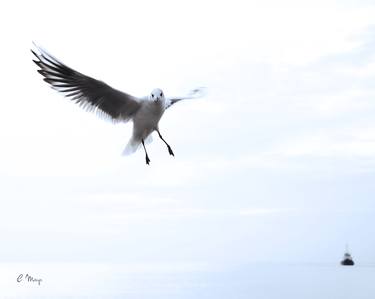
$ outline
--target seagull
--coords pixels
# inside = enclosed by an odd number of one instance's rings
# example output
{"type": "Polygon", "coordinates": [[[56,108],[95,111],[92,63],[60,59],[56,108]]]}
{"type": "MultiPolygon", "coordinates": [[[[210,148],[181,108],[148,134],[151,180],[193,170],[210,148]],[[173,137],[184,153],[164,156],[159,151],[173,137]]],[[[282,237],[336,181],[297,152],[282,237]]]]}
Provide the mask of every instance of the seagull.
{"type": "Polygon", "coordinates": [[[114,122],[124,122],[133,121],[133,127],[132,135],[122,154],[126,155],[134,153],[139,147],[141,143],[145,153],[146,164],[149,165],[150,161],[144,142],[151,141],[151,133],[156,131],[159,137],[166,145],[170,155],[175,156],[172,148],[162,136],[159,129],[159,122],[165,111],[167,109],[181,100],[198,98],[204,95],[204,88],[200,87],[193,90],[186,96],[167,98],[162,90],[158,88],[153,89],[149,96],[141,97],[136,97],[124,92],[115,89],[103,82],[83,74],[67,66],[51,55],[45,50],[35,44],[36,50],[30,50],[37,59],[32,61],[39,67],[38,72],[44,77],[43,80],[49,84],[52,88],[60,92],[66,97],[78,104],[86,110],[91,111],[109,118],[114,122]]]}

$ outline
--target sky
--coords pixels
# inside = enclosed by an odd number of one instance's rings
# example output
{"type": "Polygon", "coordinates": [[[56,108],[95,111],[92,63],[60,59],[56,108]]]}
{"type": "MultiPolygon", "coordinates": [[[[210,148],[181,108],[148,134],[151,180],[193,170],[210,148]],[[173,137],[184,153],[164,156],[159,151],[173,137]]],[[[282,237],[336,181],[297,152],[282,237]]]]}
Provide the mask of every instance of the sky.
{"type": "Polygon", "coordinates": [[[363,263],[375,263],[375,206],[373,202],[375,171],[375,88],[373,84],[375,77],[375,6],[372,1],[157,1],[66,1],[56,4],[38,1],[14,1],[0,4],[0,25],[2,29],[1,63],[2,103],[0,111],[0,189],[0,262],[21,262],[44,263],[67,262],[138,263],[205,264],[244,264],[254,262],[339,262],[348,243],[355,259],[363,263]],[[125,158],[121,154],[131,134],[131,124],[114,124],[82,110],[46,85],[36,70],[30,50],[33,40],[70,67],[136,96],[146,96],[155,87],[162,88],[166,96],[181,95],[198,86],[207,87],[207,97],[179,103],[165,113],[160,123],[160,131],[173,149],[176,157],[170,157],[164,145],[156,136],[148,148],[151,164],[145,165],[143,150],[125,158]]]}

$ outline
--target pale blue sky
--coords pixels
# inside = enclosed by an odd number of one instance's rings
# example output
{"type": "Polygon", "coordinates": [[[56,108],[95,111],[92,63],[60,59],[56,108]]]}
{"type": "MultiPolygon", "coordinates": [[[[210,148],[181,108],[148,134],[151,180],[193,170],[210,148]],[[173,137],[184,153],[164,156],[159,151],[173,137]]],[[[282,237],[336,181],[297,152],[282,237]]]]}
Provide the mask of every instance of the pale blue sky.
{"type": "Polygon", "coordinates": [[[0,219],[0,261],[29,262],[100,261],[105,263],[132,262],[244,263],[254,261],[339,261],[347,241],[358,261],[375,262],[374,218],[375,124],[375,104],[374,5],[369,1],[282,1],[249,1],[123,2],[84,2],[68,1],[55,6],[41,1],[1,4],[0,25],[5,29],[1,51],[2,107],[0,111],[1,139],[0,158],[1,200],[0,219]],[[33,39],[69,66],[134,95],[146,95],[155,87],[161,87],[167,95],[177,95],[197,86],[206,86],[209,90],[206,98],[179,104],[167,111],[160,124],[163,135],[173,147],[176,157],[170,158],[163,145],[156,137],[149,147],[151,166],[145,166],[142,150],[129,157],[122,157],[121,153],[130,135],[130,125],[114,125],[82,110],[49,88],[37,73],[29,50],[33,39]]]}

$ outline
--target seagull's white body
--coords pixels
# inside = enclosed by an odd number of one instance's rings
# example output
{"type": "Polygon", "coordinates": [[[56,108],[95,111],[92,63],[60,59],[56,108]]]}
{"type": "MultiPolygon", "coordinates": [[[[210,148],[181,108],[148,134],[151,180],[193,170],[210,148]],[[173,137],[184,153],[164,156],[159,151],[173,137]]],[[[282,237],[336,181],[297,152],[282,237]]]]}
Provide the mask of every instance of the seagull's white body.
{"type": "MultiPolygon", "coordinates": [[[[132,136],[127,145],[124,151],[124,154],[130,154],[136,151],[142,141],[147,139],[154,130],[159,131],[158,124],[166,108],[166,105],[163,93],[162,96],[156,101],[149,100],[145,100],[140,108],[133,118],[133,131],[132,136]]],[[[155,95],[156,93],[160,94],[161,90],[157,89],[151,93],[155,95]]]]}
{"type": "Polygon", "coordinates": [[[45,81],[51,85],[51,87],[61,92],[67,97],[74,101],[88,110],[103,113],[114,121],[121,122],[133,121],[133,131],[132,136],[124,150],[124,154],[130,154],[136,151],[142,143],[146,154],[146,164],[150,162],[144,143],[153,131],[157,131],[159,136],[167,146],[170,155],[174,155],[172,149],[163,138],[160,133],[158,124],[163,114],[167,108],[179,101],[185,99],[197,98],[203,95],[203,89],[195,89],[190,94],[185,97],[166,98],[161,89],[154,89],[148,97],[138,98],[115,89],[103,82],[87,76],[65,65],[42,49],[37,47],[39,53],[31,52],[39,59],[33,61],[41,68],[37,71],[43,76],[45,81]]]}

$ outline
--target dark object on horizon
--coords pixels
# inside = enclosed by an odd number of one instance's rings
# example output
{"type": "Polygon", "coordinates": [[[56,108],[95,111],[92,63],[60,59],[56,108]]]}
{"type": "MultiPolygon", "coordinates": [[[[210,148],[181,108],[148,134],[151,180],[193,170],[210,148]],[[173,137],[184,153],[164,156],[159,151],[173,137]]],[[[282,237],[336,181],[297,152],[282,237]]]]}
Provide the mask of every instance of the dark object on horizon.
{"type": "Polygon", "coordinates": [[[354,264],[354,262],[351,255],[348,250],[348,246],[346,246],[346,251],[344,255],[342,262],[341,260],[341,265],[346,266],[353,266],[354,264]]]}

